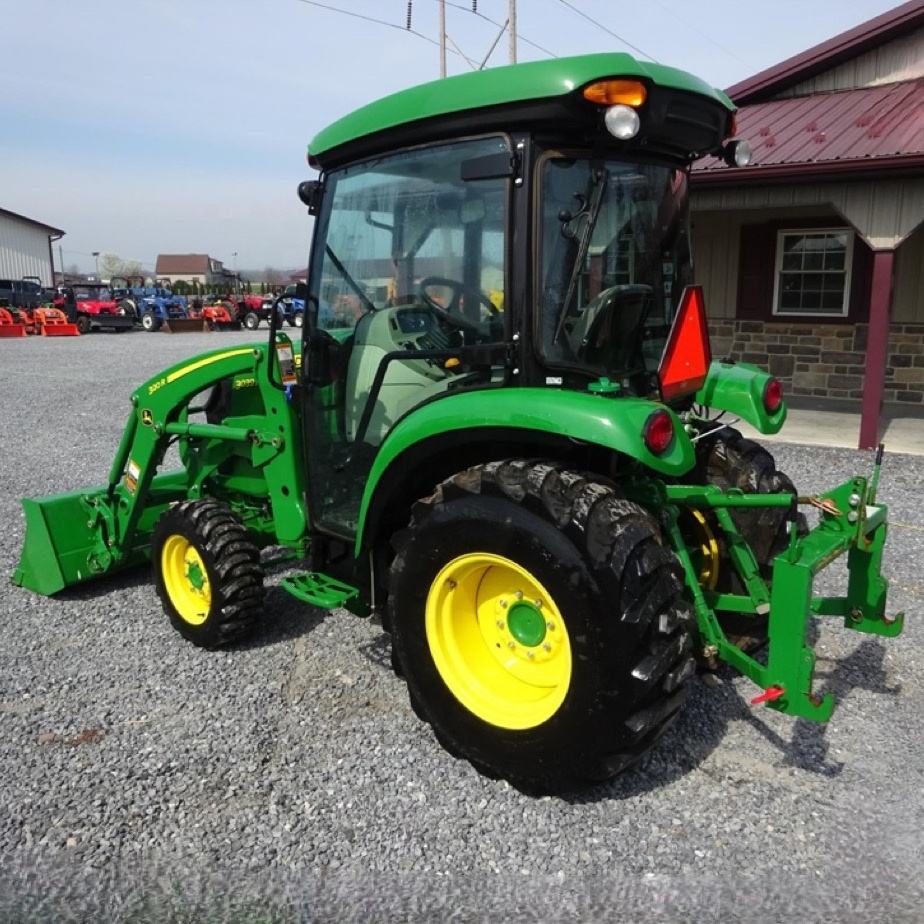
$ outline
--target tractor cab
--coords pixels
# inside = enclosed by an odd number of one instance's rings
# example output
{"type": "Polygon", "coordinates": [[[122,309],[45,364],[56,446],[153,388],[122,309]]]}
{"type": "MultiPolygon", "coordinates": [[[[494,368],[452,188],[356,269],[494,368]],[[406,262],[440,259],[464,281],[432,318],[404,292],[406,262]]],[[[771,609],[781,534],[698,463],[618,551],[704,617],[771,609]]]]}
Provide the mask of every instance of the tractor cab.
{"type": "MultiPolygon", "coordinates": [[[[414,410],[471,392],[525,387],[660,400],[657,371],[681,294],[691,281],[687,170],[694,155],[705,150],[719,154],[732,130],[732,106],[721,94],[671,70],[654,81],[628,56],[605,55],[527,65],[542,93],[536,98],[513,98],[505,84],[476,73],[435,84],[421,113],[418,88],[373,105],[324,131],[312,144],[308,160],[322,175],[300,186],[300,195],[316,219],[308,283],[308,323],[304,341],[305,415],[314,432],[306,436],[313,510],[320,528],[351,537],[360,507],[359,496],[379,447],[414,410]],[[494,100],[464,89],[482,83],[494,100]],[[480,105],[465,112],[465,99],[477,97],[480,105]]],[[[459,448],[445,432],[439,452],[457,464],[456,451],[503,436],[472,421],[459,448]]]]}

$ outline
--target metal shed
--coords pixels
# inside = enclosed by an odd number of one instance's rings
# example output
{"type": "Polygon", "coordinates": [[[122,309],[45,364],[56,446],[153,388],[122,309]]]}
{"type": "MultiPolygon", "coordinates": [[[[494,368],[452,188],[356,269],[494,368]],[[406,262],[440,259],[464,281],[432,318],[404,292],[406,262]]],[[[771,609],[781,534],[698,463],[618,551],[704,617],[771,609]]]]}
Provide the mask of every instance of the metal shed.
{"type": "Polygon", "coordinates": [[[0,208],[0,278],[20,279],[27,276],[37,276],[44,286],[54,286],[54,264],[52,243],[65,235],[64,231],[5,209],[0,208]]]}

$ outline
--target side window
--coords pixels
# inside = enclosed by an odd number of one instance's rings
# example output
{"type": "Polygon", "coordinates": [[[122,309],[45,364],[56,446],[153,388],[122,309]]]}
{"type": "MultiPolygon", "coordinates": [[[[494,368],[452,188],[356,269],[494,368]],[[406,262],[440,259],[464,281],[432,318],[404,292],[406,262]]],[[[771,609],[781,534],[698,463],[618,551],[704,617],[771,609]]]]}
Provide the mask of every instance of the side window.
{"type": "Polygon", "coordinates": [[[505,201],[507,181],[501,178],[467,181],[461,180],[463,163],[507,150],[507,139],[492,137],[408,152],[332,173],[327,179],[329,204],[321,217],[326,229],[324,246],[315,249],[312,279],[313,294],[317,305],[317,327],[328,330],[352,328],[365,314],[401,305],[432,301],[477,322],[503,310],[505,279],[505,201]]]}

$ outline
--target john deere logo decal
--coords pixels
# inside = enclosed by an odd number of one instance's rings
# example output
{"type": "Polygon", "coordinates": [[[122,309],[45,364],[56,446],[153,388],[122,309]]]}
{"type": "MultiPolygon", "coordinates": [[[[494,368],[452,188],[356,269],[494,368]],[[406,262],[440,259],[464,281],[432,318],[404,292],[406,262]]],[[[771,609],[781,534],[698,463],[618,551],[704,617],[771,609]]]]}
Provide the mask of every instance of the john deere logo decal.
{"type": "Polygon", "coordinates": [[[148,427],[152,427],[154,423],[154,419],[152,411],[149,409],[142,409],[141,416],[141,421],[143,425],[148,427]]]}

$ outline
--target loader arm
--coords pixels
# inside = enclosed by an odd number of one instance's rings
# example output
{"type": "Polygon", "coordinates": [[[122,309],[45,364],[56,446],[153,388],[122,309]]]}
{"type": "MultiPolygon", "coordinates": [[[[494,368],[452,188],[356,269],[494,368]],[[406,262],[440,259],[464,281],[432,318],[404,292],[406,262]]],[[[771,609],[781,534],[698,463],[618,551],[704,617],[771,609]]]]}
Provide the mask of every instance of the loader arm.
{"type": "Polygon", "coordinates": [[[20,563],[12,582],[46,595],[101,575],[147,561],[151,532],[162,512],[177,501],[207,495],[225,498],[263,543],[297,544],[306,534],[303,473],[298,463],[299,428],[297,416],[285,392],[270,381],[266,362],[268,346],[248,345],[203,354],[176,365],[147,381],[131,395],[132,409],[105,485],[37,499],[23,499],[27,531],[20,563]],[[227,413],[220,423],[190,422],[190,415],[202,410],[189,402],[223,381],[230,383],[227,413]],[[159,472],[169,445],[178,443],[181,468],[159,472]]]}

